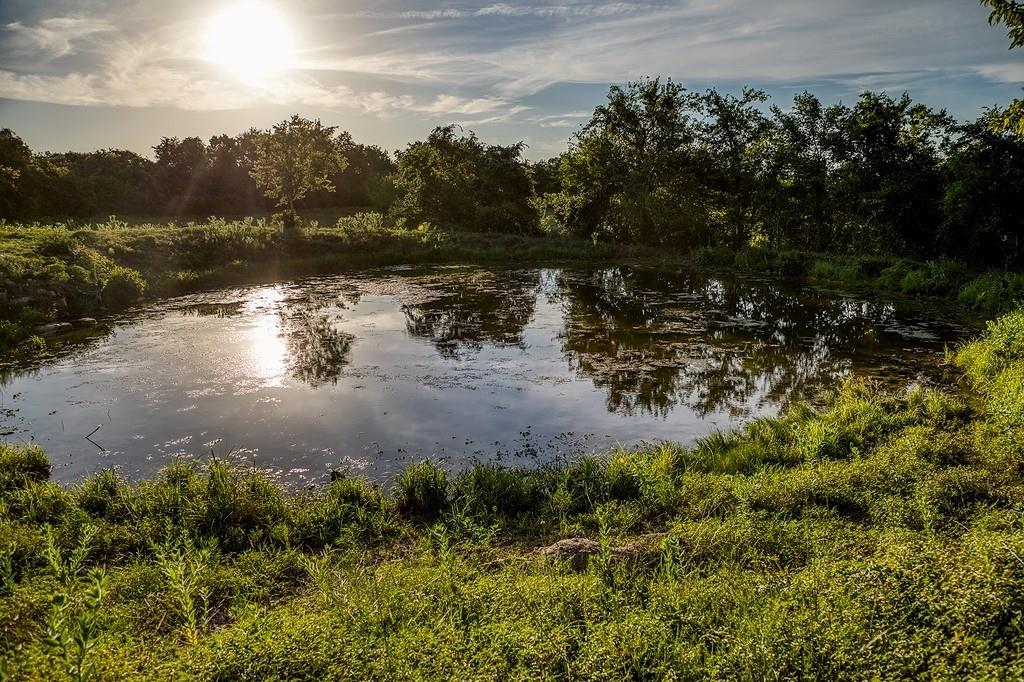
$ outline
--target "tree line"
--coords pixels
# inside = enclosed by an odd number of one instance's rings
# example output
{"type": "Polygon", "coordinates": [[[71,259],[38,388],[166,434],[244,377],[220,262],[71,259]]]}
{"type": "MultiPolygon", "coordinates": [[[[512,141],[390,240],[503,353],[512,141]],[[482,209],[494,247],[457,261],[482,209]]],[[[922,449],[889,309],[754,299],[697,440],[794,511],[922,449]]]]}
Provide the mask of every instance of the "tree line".
{"type": "Polygon", "coordinates": [[[249,215],[270,210],[341,206],[373,206],[404,226],[431,224],[468,230],[568,234],[589,239],[644,244],[684,251],[698,247],[748,247],[896,255],[925,259],[951,257],[987,265],[1024,266],[1024,138],[1002,123],[1007,112],[992,108],[972,122],[960,122],[909,97],[866,92],[852,105],[826,105],[810,93],[798,94],[788,106],[774,105],[761,90],[691,92],[671,80],[650,78],[609,89],[607,100],[577,132],[562,156],[538,163],[524,160],[525,144],[491,145],[455,125],[440,128],[392,156],[378,147],[356,143],[349,133],[295,116],[268,131],[251,130],[236,136],[162,138],[152,160],[125,150],[36,155],[9,129],[0,134],[0,216],[10,219],[109,215],[249,215]]]}
{"type": "Polygon", "coordinates": [[[105,149],[92,152],[34,153],[11,129],[0,130],[0,217],[10,220],[28,220],[109,216],[237,216],[258,214],[273,210],[275,202],[258,183],[260,158],[273,158],[272,144],[284,140],[298,153],[303,153],[302,139],[326,138],[341,162],[329,166],[326,181],[315,186],[299,203],[299,208],[349,207],[391,203],[380,184],[395,169],[391,156],[380,147],[356,143],[349,133],[294,117],[266,132],[252,129],[235,136],[224,134],[211,137],[207,143],[198,137],[163,137],[155,147],[153,160],[127,150],[105,149]]]}
{"type": "Polygon", "coordinates": [[[1002,113],[993,109],[971,123],[959,123],[946,114],[903,97],[867,92],[853,105],[826,105],[809,92],[797,95],[789,107],[769,106],[766,93],[748,88],[737,96],[716,91],[693,93],[672,82],[650,79],[611,89],[606,104],[598,108],[557,164],[558,190],[544,195],[543,206],[558,223],[574,234],[657,245],[726,246],[736,248],[756,244],[777,248],[893,254],[925,258],[949,256],[1020,263],[1024,254],[1019,238],[1024,222],[1024,140],[996,124],[1002,113]]]}

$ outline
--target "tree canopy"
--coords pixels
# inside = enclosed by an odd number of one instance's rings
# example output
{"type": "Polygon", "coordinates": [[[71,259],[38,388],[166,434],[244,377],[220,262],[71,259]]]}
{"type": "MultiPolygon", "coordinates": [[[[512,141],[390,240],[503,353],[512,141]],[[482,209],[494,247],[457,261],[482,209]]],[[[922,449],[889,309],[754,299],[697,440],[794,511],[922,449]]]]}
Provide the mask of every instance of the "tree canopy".
{"type": "Polygon", "coordinates": [[[538,219],[536,210],[532,204],[533,186],[522,157],[523,143],[507,146],[483,144],[473,132],[461,133],[455,124],[434,129],[425,141],[415,142],[397,155],[397,170],[394,176],[397,198],[392,209],[392,215],[401,222],[410,225],[428,222],[440,225],[452,225],[478,231],[530,232],[537,229],[538,219]]]}
{"type": "Polygon", "coordinates": [[[294,115],[289,119],[274,126],[270,131],[259,134],[256,138],[255,160],[250,173],[258,188],[274,201],[279,208],[287,208],[286,225],[292,223],[296,217],[295,204],[315,190],[334,191],[331,175],[343,171],[348,164],[334,136],[337,127],[323,126],[318,119],[313,121],[294,115]]]}
{"type": "Polygon", "coordinates": [[[1024,4],[1018,0],[980,0],[981,4],[991,8],[989,19],[990,24],[1004,24],[1007,28],[1011,48],[1024,46],[1024,4]]]}

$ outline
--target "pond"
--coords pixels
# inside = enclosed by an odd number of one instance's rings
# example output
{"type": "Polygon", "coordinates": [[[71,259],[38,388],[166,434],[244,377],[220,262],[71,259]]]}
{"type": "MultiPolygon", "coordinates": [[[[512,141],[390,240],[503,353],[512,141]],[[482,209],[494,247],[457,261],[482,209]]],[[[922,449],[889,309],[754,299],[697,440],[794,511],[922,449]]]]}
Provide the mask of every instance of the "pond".
{"type": "Polygon", "coordinates": [[[116,467],[132,480],[150,475],[177,457],[229,457],[296,486],[321,481],[338,467],[382,482],[413,460],[429,457],[456,469],[475,459],[527,465],[623,445],[666,440],[690,443],[705,434],[778,412],[793,400],[812,399],[850,374],[874,378],[892,387],[941,382],[944,345],[959,342],[970,332],[968,323],[912,302],[869,298],[781,281],[632,268],[491,270],[468,267],[389,269],[200,293],[156,302],[100,324],[83,336],[63,340],[52,358],[31,366],[7,366],[0,375],[0,435],[11,442],[37,441],[50,454],[57,480],[74,481],[101,468],[116,467]]]}

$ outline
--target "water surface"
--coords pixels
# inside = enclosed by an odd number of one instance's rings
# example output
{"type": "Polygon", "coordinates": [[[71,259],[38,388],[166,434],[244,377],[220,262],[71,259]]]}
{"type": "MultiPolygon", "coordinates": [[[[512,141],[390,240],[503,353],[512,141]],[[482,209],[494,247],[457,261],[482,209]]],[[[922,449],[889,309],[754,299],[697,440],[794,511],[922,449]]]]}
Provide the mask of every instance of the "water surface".
{"type": "Polygon", "coordinates": [[[10,441],[36,441],[50,453],[58,480],[75,480],[101,468],[115,466],[132,479],[150,475],[176,457],[231,457],[295,484],[321,480],[335,467],[357,470],[375,480],[385,480],[412,459],[432,457],[457,468],[476,458],[523,464],[644,441],[691,441],[710,432],[782,410],[791,400],[813,397],[850,374],[873,377],[895,388],[915,382],[940,382],[943,346],[965,337],[964,324],[907,301],[866,298],[784,282],[615,267],[589,270],[561,269],[486,270],[474,268],[392,269],[203,293],[161,301],[104,323],[87,338],[65,343],[54,359],[32,367],[8,367],[0,377],[0,434],[10,441]]]}

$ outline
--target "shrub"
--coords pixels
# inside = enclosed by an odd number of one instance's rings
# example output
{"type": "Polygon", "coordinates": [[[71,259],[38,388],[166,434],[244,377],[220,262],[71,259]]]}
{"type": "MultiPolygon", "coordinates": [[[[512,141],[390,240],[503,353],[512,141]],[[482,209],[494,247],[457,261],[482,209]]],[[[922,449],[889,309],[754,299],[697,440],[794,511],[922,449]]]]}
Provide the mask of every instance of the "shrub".
{"type": "Polygon", "coordinates": [[[380,490],[372,487],[359,478],[346,476],[331,482],[322,493],[307,494],[297,498],[291,506],[291,533],[293,541],[300,546],[313,549],[378,540],[393,532],[397,527],[393,506],[380,490]]]}
{"type": "Polygon", "coordinates": [[[736,260],[736,252],[728,247],[701,247],[696,249],[691,253],[691,257],[697,264],[706,266],[717,267],[730,267],[734,265],[736,260]]]}
{"type": "Polygon", "coordinates": [[[1013,273],[985,273],[967,281],[957,292],[957,300],[967,306],[976,310],[988,312],[997,312],[1006,310],[1024,301],[1024,275],[1013,273]]]}
{"type": "Polygon", "coordinates": [[[114,266],[111,270],[102,291],[102,297],[105,304],[114,307],[121,307],[134,302],[146,292],[146,282],[140,273],[134,269],[122,266],[114,266]]]}
{"type": "Polygon", "coordinates": [[[82,509],[95,518],[101,518],[113,521],[123,521],[130,514],[132,493],[127,483],[120,478],[114,470],[107,469],[102,471],[95,476],[85,481],[77,491],[77,500],[82,509]]]}

